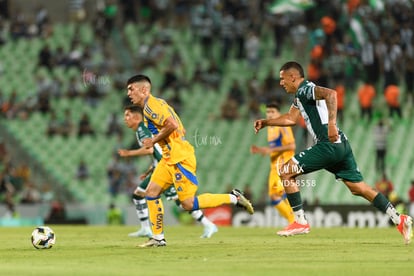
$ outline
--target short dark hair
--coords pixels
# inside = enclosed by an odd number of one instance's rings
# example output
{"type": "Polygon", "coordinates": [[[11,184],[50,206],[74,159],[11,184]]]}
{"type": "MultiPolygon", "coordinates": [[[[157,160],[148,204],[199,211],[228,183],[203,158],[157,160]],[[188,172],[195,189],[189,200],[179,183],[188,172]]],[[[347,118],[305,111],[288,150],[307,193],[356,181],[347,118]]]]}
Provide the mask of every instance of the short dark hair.
{"type": "Polygon", "coordinates": [[[280,108],[278,103],[273,101],[274,102],[270,102],[266,104],[266,108],[276,108],[274,109],[280,110],[280,108]]]}
{"type": "Polygon", "coordinates": [[[136,113],[143,114],[143,112],[142,108],[136,105],[128,105],[124,107],[125,112],[127,110],[133,113],[136,113]]]}
{"type": "Polygon", "coordinates": [[[151,83],[151,81],[149,77],[145,75],[139,74],[137,75],[135,75],[129,78],[127,82],[127,85],[138,82],[142,82],[144,81],[149,83],[150,85],[151,83]]]}
{"type": "Polygon", "coordinates": [[[280,69],[280,71],[285,71],[290,69],[294,69],[298,71],[301,77],[304,78],[304,71],[301,65],[298,63],[294,61],[288,61],[290,62],[286,62],[280,69]]]}

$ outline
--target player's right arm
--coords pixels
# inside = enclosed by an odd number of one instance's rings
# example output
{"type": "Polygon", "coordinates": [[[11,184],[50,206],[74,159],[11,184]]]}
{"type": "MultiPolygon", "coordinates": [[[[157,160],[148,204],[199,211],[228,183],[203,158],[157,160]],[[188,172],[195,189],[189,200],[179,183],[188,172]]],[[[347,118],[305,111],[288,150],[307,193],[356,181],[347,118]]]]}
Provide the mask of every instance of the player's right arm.
{"type": "Polygon", "coordinates": [[[330,141],[332,142],[336,142],[339,138],[338,129],[336,125],[337,109],[337,92],[334,90],[327,88],[319,86],[315,86],[315,90],[314,91],[316,100],[321,100],[321,99],[325,100],[328,111],[328,136],[330,141]]]}
{"type": "Polygon", "coordinates": [[[158,134],[151,138],[143,140],[144,147],[147,148],[151,148],[157,143],[164,140],[173,132],[180,126],[173,116],[170,116],[164,121],[158,134]]]}
{"type": "Polygon", "coordinates": [[[298,120],[300,116],[300,112],[298,108],[293,105],[292,105],[287,113],[284,114],[277,118],[269,119],[264,119],[256,120],[254,123],[254,128],[256,134],[259,130],[267,126],[292,126],[296,125],[297,121],[298,120]]]}
{"type": "Polygon", "coordinates": [[[122,157],[139,156],[148,155],[153,154],[154,150],[153,147],[149,148],[141,147],[141,148],[133,150],[120,149],[118,150],[118,154],[122,157]]]}

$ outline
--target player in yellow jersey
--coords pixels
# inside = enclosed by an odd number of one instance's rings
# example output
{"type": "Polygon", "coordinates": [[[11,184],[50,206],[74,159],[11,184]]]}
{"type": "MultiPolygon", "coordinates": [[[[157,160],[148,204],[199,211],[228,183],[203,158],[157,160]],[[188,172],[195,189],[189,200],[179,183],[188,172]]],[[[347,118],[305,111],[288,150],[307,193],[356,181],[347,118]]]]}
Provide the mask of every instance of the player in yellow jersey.
{"type": "MultiPolygon", "coordinates": [[[[274,126],[268,128],[267,136],[268,140],[268,146],[264,147],[260,147],[252,144],[250,151],[254,154],[270,155],[270,168],[268,184],[268,191],[270,199],[270,204],[277,209],[282,216],[287,220],[289,224],[293,223],[295,219],[292,209],[286,197],[286,194],[281,180],[279,174],[279,170],[282,165],[294,156],[296,147],[294,138],[291,127],[282,127],[274,126]]],[[[266,105],[266,118],[269,119],[280,117],[279,107],[277,103],[272,102],[266,105]]]]}
{"type": "Polygon", "coordinates": [[[213,194],[205,193],[196,196],[198,185],[196,174],[196,160],[193,146],[186,140],[185,133],[185,129],[180,119],[172,107],[167,104],[164,100],[153,96],[151,92],[151,81],[146,75],[136,75],[127,80],[127,94],[133,104],[140,106],[143,110],[145,124],[154,136],[142,141],[145,148],[152,148],[156,142],[162,147],[162,158],[152,174],[151,179],[146,191],[146,196],[151,224],[152,236],[148,241],[139,247],[151,247],[166,246],[163,223],[164,210],[160,195],[165,190],[173,183],[176,190],[183,209],[190,211],[195,210],[219,206],[225,204],[233,204],[245,208],[251,215],[254,212],[252,204],[239,190],[235,189],[229,194],[213,194]]]}

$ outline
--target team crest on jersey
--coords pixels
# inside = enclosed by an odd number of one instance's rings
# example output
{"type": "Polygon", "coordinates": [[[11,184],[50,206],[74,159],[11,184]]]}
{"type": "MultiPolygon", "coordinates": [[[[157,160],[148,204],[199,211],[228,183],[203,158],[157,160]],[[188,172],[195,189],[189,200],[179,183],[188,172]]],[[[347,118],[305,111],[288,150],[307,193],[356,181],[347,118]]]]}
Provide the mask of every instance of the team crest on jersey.
{"type": "Polygon", "coordinates": [[[180,181],[182,178],[182,174],[180,173],[176,173],[175,176],[176,181],[180,181]]]}
{"type": "Polygon", "coordinates": [[[155,113],[152,113],[151,116],[152,119],[155,119],[159,116],[155,113]]]}

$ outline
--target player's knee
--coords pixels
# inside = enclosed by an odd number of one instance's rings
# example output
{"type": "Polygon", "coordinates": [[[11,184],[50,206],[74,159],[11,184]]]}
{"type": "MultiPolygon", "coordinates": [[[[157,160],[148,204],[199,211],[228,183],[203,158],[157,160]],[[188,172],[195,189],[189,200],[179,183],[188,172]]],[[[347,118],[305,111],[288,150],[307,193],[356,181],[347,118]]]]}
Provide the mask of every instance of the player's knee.
{"type": "Polygon", "coordinates": [[[145,196],[150,197],[157,197],[161,194],[162,190],[161,187],[156,184],[150,183],[147,188],[145,192],[145,196]]]}
{"type": "Polygon", "coordinates": [[[294,179],[294,175],[291,173],[287,172],[285,173],[281,173],[280,176],[281,181],[284,188],[286,188],[287,185],[290,185],[291,180],[294,179]]]}
{"type": "Polygon", "coordinates": [[[291,161],[289,161],[280,167],[278,173],[281,179],[286,181],[282,181],[285,182],[294,178],[298,175],[302,173],[302,171],[298,169],[298,165],[297,165],[291,161]]]}
{"type": "Polygon", "coordinates": [[[273,200],[280,200],[283,196],[284,192],[285,193],[283,189],[282,191],[278,191],[274,193],[270,194],[270,199],[273,200]]]}
{"type": "Polygon", "coordinates": [[[189,200],[185,200],[181,202],[181,206],[184,210],[188,211],[192,211],[193,209],[193,202],[189,200]]]}
{"type": "Polygon", "coordinates": [[[146,195],[145,192],[138,190],[137,189],[134,193],[134,198],[139,199],[145,198],[146,195]]]}
{"type": "Polygon", "coordinates": [[[133,199],[137,200],[141,200],[145,198],[145,194],[143,195],[141,195],[135,192],[132,196],[133,199]]]}
{"type": "Polygon", "coordinates": [[[154,198],[159,196],[160,194],[158,192],[151,190],[147,190],[145,194],[146,197],[150,197],[154,198]]]}
{"type": "Polygon", "coordinates": [[[282,173],[280,175],[280,179],[282,180],[282,184],[285,182],[283,181],[290,179],[290,175],[287,173],[282,173]]]}

